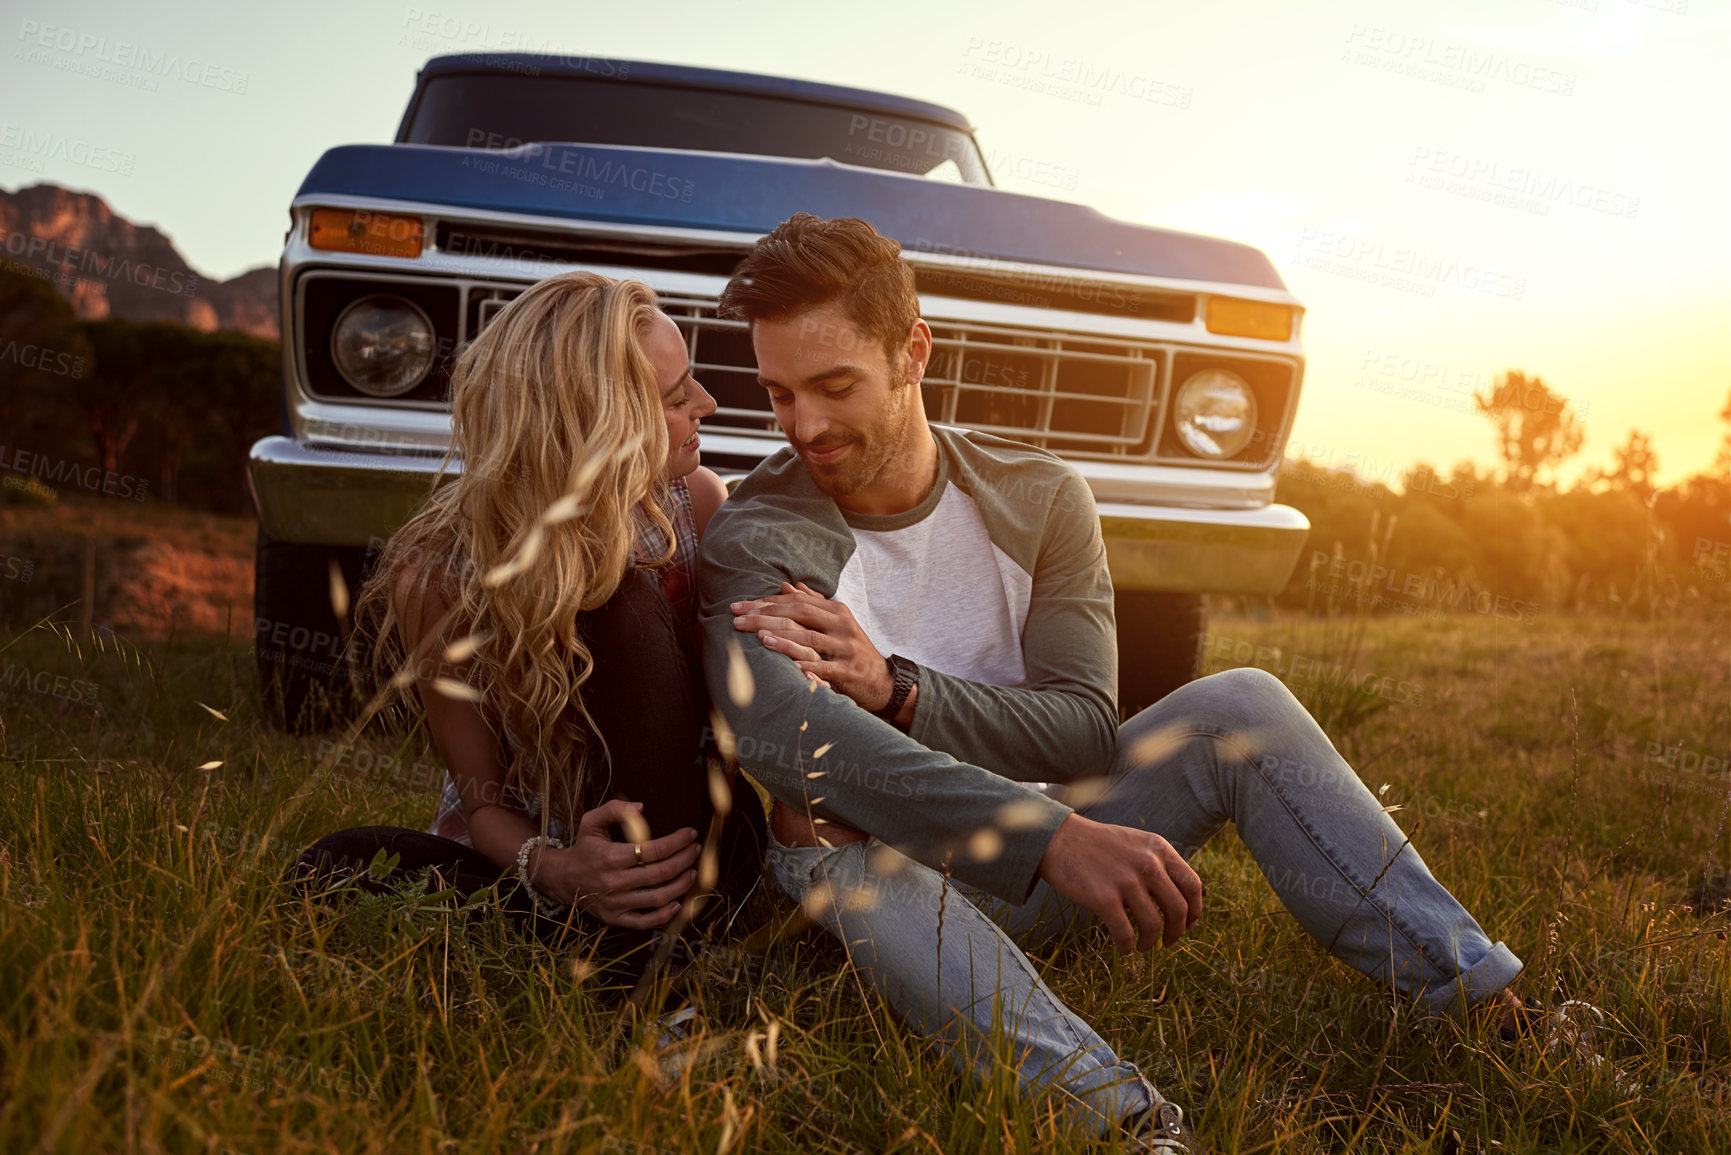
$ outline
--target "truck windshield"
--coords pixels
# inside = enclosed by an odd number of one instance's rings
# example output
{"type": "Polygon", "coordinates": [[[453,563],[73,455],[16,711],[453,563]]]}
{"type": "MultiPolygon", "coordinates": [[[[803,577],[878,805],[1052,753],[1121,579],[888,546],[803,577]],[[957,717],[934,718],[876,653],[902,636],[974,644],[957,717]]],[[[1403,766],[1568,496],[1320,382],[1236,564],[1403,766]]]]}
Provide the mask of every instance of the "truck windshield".
{"type": "Polygon", "coordinates": [[[990,183],[972,136],[934,121],[889,112],[805,102],[796,99],[606,79],[481,74],[437,77],[427,82],[400,142],[491,149],[550,142],[650,147],[814,159],[827,157],[841,163],[978,185],[990,183]]]}

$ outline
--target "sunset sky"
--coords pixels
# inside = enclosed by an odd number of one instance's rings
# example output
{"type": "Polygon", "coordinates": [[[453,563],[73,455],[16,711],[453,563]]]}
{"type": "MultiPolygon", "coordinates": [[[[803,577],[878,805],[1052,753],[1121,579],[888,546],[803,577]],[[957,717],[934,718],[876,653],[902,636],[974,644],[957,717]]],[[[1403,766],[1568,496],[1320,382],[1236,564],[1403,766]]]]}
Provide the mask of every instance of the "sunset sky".
{"type": "Polygon", "coordinates": [[[1081,201],[1128,220],[1219,234],[1263,247],[1305,305],[1309,366],[1293,449],[1377,475],[1419,461],[1492,460],[1490,427],[1465,409],[1462,386],[1513,366],[1534,373],[1585,408],[1587,443],[1569,471],[1604,462],[1633,425],[1655,437],[1667,483],[1708,466],[1723,429],[1716,416],[1731,389],[1731,170],[1724,130],[1731,107],[1731,6],[1721,0],[1544,0],[1054,3],[824,5],[736,0],[635,5],[564,0],[476,3],[118,4],[13,0],[0,88],[0,186],[12,190],[44,180],[101,194],[124,217],[161,227],[200,272],[223,278],[277,259],[290,198],[317,155],[334,144],[390,140],[421,62],[447,52],[539,48],[766,72],[892,91],[955,106],[971,117],[1002,187],[1081,201]],[[120,41],[197,60],[212,69],[207,85],[100,62],[120,41]],[[1449,389],[1415,383],[1410,397],[1370,388],[1370,378],[1396,383],[1401,363],[1445,366],[1449,389]],[[6,141],[62,135],[88,163],[27,155],[6,141]],[[31,48],[48,26],[107,48],[31,48]],[[1445,275],[1377,283],[1412,261],[1445,275]]]}

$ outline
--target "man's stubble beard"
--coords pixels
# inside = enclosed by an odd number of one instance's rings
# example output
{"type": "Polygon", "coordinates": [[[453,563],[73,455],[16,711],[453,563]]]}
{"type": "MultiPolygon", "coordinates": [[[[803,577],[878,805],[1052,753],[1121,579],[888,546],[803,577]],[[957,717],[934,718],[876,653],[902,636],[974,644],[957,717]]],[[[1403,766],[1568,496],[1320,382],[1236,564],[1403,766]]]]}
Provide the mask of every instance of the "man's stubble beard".
{"type": "Polygon", "coordinates": [[[878,480],[899,461],[905,461],[909,456],[907,442],[913,419],[913,406],[922,402],[918,383],[905,382],[892,394],[894,411],[885,414],[885,420],[859,436],[856,442],[856,461],[846,462],[840,469],[822,470],[807,463],[808,471],[821,490],[833,497],[851,496],[878,480]]]}

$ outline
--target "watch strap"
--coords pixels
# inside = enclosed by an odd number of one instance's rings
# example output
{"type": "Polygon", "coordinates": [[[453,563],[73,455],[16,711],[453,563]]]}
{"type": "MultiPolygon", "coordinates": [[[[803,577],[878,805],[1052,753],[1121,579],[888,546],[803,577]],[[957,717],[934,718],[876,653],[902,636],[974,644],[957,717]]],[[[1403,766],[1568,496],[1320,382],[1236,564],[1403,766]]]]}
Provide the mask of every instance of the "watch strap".
{"type": "Polygon", "coordinates": [[[877,716],[894,724],[903,707],[918,681],[919,669],[917,664],[899,655],[893,654],[886,659],[887,672],[892,676],[892,691],[889,701],[883,709],[875,712],[877,716]]]}

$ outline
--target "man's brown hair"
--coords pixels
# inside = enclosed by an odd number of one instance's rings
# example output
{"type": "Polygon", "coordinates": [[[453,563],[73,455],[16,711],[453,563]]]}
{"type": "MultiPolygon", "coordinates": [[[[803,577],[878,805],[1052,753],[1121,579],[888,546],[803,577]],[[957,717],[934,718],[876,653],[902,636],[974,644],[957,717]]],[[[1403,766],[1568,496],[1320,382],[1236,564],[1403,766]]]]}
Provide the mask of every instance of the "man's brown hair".
{"type": "Polygon", "coordinates": [[[879,234],[868,222],[858,218],[823,219],[801,211],[760,239],[735,271],[720,298],[720,317],[750,321],[777,320],[836,301],[851,323],[864,334],[881,342],[893,366],[919,311],[912,269],[900,256],[900,244],[879,234]]]}

